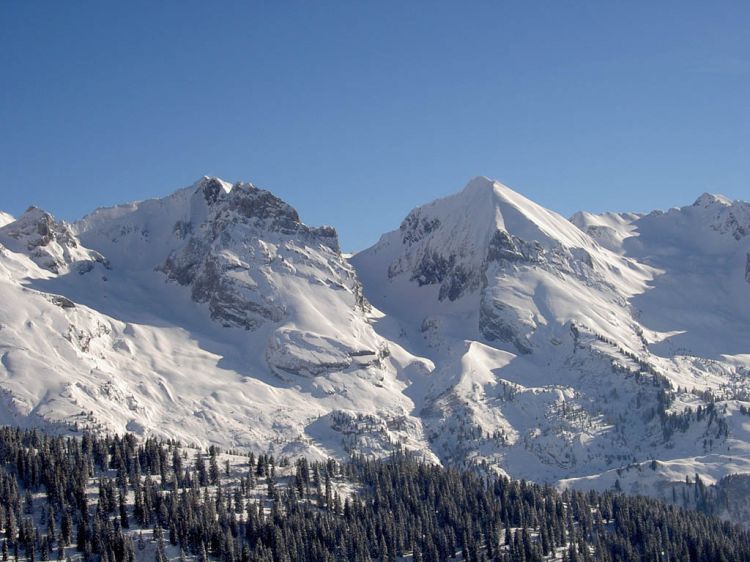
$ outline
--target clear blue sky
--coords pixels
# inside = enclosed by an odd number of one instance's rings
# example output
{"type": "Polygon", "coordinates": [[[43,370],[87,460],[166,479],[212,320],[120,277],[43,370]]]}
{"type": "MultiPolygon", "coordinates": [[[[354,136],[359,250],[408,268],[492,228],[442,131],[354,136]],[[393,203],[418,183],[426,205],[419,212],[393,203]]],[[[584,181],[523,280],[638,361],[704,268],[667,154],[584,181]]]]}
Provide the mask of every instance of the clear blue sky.
{"type": "Polygon", "coordinates": [[[306,223],[335,225],[346,249],[357,250],[372,244],[382,232],[395,228],[411,207],[459,190],[473,175],[489,175],[566,216],[577,210],[647,210],[689,203],[704,190],[750,200],[750,2],[617,2],[561,1],[427,2],[109,2],[0,0],[0,208],[18,214],[33,202],[70,221],[97,206],[167,194],[205,174],[255,182],[295,205],[306,223]]]}

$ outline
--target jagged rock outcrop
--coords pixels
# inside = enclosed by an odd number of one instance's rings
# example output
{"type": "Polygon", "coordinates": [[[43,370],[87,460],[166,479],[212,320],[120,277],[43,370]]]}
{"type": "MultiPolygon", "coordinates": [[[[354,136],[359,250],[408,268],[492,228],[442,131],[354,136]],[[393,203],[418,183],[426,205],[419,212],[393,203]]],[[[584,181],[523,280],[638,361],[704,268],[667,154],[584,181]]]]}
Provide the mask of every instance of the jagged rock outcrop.
{"type": "Polygon", "coordinates": [[[280,271],[289,276],[306,275],[298,266],[308,266],[312,262],[331,272],[335,279],[329,279],[328,284],[333,287],[337,284],[354,292],[357,282],[341,257],[335,231],[331,227],[312,228],[302,224],[296,210],[269,192],[248,184],[237,184],[228,188],[216,178],[207,178],[198,183],[190,200],[190,222],[182,220],[175,223],[174,232],[185,241],[158,267],[169,279],[190,287],[195,302],[208,304],[212,318],[228,326],[239,326],[249,330],[256,329],[265,322],[279,323],[285,319],[287,313],[283,295],[278,293],[268,279],[270,270],[280,271]]]}
{"type": "Polygon", "coordinates": [[[710,228],[721,234],[728,234],[738,241],[744,238],[750,234],[750,204],[740,201],[732,201],[720,195],[705,193],[694,202],[693,206],[702,210],[706,213],[710,228]]]}
{"type": "Polygon", "coordinates": [[[56,221],[52,215],[41,209],[32,206],[16,220],[11,222],[0,228],[0,243],[14,251],[26,254],[39,266],[56,274],[66,273],[71,268],[82,274],[91,271],[97,262],[108,268],[108,261],[99,253],[81,246],[68,224],[62,221],[56,221]]]}
{"type": "Polygon", "coordinates": [[[480,302],[479,319],[479,330],[483,337],[490,342],[504,342],[512,344],[520,353],[525,354],[533,352],[529,341],[537,326],[532,315],[529,311],[507,305],[501,301],[483,297],[480,302]]]}

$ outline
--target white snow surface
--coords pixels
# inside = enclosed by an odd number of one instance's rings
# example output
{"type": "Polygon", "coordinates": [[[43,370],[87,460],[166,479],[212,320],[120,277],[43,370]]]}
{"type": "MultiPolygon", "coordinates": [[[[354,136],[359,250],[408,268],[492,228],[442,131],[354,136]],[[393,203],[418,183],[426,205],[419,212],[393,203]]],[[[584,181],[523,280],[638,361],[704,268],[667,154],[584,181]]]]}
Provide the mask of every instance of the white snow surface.
{"type": "Polygon", "coordinates": [[[97,210],[69,226],[34,207],[17,219],[0,215],[0,422],[62,430],[73,426],[176,438],[185,442],[322,458],[359,453],[382,455],[401,445],[447,465],[472,464],[514,476],[572,486],[607,488],[619,478],[623,487],[659,496],[668,484],[699,473],[709,484],[730,473],[750,471],[750,418],[739,411],[750,404],[747,383],[750,348],[750,204],[704,194],[692,206],[649,214],[581,212],[568,220],[489,178],[474,178],[461,192],[418,208],[374,246],[349,258],[341,255],[334,229],[307,227],[289,205],[251,184],[230,184],[208,176],[170,196],[97,210]],[[621,470],[659,459],[648,479],[628,481],[621,470]],[[712,415],[695,416],[712,402],[712,415]]]}

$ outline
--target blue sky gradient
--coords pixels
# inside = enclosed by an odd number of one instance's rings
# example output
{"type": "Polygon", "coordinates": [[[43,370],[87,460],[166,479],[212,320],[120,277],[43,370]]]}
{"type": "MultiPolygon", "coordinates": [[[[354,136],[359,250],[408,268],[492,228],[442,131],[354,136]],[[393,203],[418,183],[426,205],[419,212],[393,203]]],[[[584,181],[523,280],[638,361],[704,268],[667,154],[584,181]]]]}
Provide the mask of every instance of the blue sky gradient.
{"type": "Polygon", "coordinates": [[[474,175],[492,176],[542,204],[568,216],[577,210],[647,210],[691,203],[704,190],[750,199],[750,5],[746,2],[265,2],[29,2],[0,0],[0,208],[17,215],[33,202],[70,221],[98,206],[167,194],[207,173],[268,188],[297,207],[305,223],[336,225],[345,250],[363,249],[397,224],[412,207],[458,190],[474,175]]]}

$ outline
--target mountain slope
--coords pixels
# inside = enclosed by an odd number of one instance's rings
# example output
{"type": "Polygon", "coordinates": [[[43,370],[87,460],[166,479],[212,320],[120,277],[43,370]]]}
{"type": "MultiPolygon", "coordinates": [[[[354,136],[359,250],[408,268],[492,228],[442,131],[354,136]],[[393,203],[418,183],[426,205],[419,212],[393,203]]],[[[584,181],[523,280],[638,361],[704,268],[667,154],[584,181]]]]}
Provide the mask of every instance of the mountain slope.
{"type": "Polygon", "coordinates": [[[615,215],[597,216],[580,212],[571,219],[574,223],[598,241],[611,236],[610,231],[600,227],[603,221],[615,222],[620,225],[615,251],[654,268],[656,272],[650,288],[632,303],[639,310],[643,324],[671,335],[651,350],[663,355],[687,354],[722,360],[726,357],[747,354],[747,343],[750,339],[750,303],[746,297],[750,288],[750,204],[739,201],[732,202],[721,196],[703,194],[693,205],[645,215],[615,215]]]}

